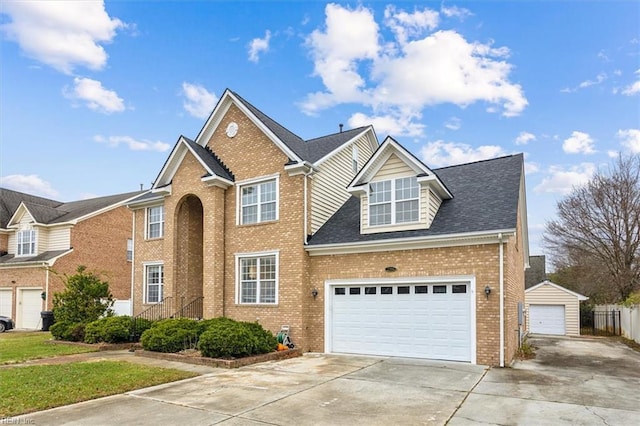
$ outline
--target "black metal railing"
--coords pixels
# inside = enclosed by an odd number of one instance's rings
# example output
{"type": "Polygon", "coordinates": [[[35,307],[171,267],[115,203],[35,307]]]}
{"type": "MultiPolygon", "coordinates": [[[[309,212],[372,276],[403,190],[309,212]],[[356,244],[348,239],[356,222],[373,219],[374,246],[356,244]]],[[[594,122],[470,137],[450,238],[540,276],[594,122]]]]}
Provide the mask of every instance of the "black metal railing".
{"type": "Polygon", "coordinates": [[[620,310],[613,310],[611,311],[600,312],[592,311],[582,311],[580,319],[580,334],[600,336],[620,336],[622,333],[621,327],[620,310]]]}
{"type": "Polygon", "coordinates": [[[203,296],[199,296],[184,305],[183,301],[180,308],[173,315],[173,317],[180,318],[203,319],[203,296]]]}

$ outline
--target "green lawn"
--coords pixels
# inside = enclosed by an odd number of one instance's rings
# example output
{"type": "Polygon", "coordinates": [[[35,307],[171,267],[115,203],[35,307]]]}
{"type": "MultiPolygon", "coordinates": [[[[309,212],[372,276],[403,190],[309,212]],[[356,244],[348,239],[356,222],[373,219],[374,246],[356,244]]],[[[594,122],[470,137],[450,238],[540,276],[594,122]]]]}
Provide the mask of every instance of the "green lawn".
{"type": "Polygon", "coordinates": [[[90,347],[60,344],[50,344],[46,342],[52,339],[51,332],[21,332],[11,331],[0,334],[0,365],[23,362],[27,360],[54,357],[54,356],[74,354],[79,353],[93,352],[96,350],[90,347]]]}
{"type": "Polygon", "coordinates": [[[120,361],[110,361],[74,362],[62,364],[32,365],[26,366],[6,365],[20,363],[27,360],[38,359],[89,352],[95,352],[94,348],[82,346],[46,343],[53,338],[49,332],[18,332],[13,331],[0,334],[0,364],[5,364],[0,370],[0,420],[8,416],[13,416],[125,392],[141,388],[197,376],[193,373],[147,366],[120,361]]]}
{"type": "Polygon", "coordinates": [[[92,362],[77,362],[64,364],[0,367],[0,386],[3,390],[0,400],[0,418],[28,413],[121,393],[146,387],[197,376],[195,373],[147,366],[120,361],[96,361],[92,362]]]}

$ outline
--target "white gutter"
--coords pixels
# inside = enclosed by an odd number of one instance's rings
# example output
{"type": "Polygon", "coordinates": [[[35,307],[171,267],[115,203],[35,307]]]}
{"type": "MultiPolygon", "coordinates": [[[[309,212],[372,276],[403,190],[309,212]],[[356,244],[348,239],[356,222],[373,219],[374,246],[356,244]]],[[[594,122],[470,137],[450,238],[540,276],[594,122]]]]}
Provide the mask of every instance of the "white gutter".
{"type": "Polygon", "coordinates": [[[307,203],[308,193],[308,184],[307,182],[309,174],[305,173],[303,176],[304,181],[303,190],[303,198],[304,196],[303,205],[303,242],[306,246],[307,242],[308,228],[308,215],[307,211],[308,207],[307,203]]]}
{"type": "Polygon", "coordinates": [[[504,361],[505,357],[504,350],[504,335],[505,331],[504,322],[504,269],[503,265],[504,255],[504,250],[503,246],[502,233],[498,233],[499,249],[499,277],[500,297],[499,301],[500,317],[500,367],[504,367],[504,361]]]}
{"type": "Polygon", "coordinates": [[[45,306],[44,311],[50,310],[48,308],[48,301],[50,296],[49,291],[49,268],[46,268],[45,271],[45,306]]]}

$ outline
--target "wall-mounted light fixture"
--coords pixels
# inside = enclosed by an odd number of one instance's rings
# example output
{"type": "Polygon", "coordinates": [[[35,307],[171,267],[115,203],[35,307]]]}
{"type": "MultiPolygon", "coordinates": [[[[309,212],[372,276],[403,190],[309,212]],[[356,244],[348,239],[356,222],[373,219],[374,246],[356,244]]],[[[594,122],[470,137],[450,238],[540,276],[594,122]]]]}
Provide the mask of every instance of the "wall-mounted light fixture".
{"type": "Polygon", "coordinates": [[[311,292],[311,294],[315,300],[316,296],[317,298],[318,292],[317,288],[313,288],[311,292]]]}
{"type": "Polygon", "coordinates": [[[46,292],[43,291],[41,294],[41,298],[44,300],[46,300],[46,292]]]}
{"type": "Polygon", "coordinates": [[[397,271],[397,268],[394,266],[389,266],[385,268],[385,271],[388,272],[393,272],[397,271]]]}
{"type": "Polygon", "coordinates": [[[491,288],[487,285],[484,290],[484,292],[486,296],[486,297],[488,301],[489,296],[491,293],[491,288]]]}

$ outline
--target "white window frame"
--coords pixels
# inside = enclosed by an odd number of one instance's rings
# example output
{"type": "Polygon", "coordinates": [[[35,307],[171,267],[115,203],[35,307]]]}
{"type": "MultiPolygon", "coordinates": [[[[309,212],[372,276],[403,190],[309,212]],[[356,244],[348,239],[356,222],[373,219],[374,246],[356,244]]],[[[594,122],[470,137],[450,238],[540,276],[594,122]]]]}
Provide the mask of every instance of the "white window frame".
{"type": "Polygon", "coordinates": [[[127,240],[127,245],[126,258],[128,262],[132,262],[133,260],[133,252],[134,248],[133,243],[133,239],[129,238],[127,240]]]}
{"type": "Polygon", "coordinates": [[[358,147],[354,145],[352,149],[352,170],[354,175],[357,174],[358,170],[358,147]]]}
{"type": "Polygon", "coordinates": [[[235,287],[235,304],[249,306],[253,305],[270,306],[277,306],[279,302],[279,251],[268,251],[264,252],[242,253],[235,254],[235,268],[236,272],[235,287]],[[262,302],[260,299],[260,293],[261,281],[259,271],[260,267],[259,260],[257,264],[256,289],[256,302],[242,302],[242,273],[241,268],[242,264],[242,260],[266,258],[267,257],[274,257],[275,261],[275,297],[274,302],[262,302]]]}
{"type": "Polygon", "coordinates": [[[236,183],[236,225],[254,225],[264,223],[271,223],[279,220],[279,174],[273,174],[275,175],[264,176],[257,178],[240,181],[236,183]],[[244,224],[242,218],[243,209],[242,200],[242,190],[247,187],[254,186],[260,188],[260,185],[271,181],[275,181],[275,218],[273,219],[263,221],[260,219],[261,213],[260,192],[257,196],[258,198],[257,207],[258,205],[257,220],[258,221],[244,224]]]}
{"type": "Polygon", "coordinates": [[[163,300],[164,296],[164,262],[144,262],[143,265],[143,298],[144,304],[158,304],[163,300]],[[158,285],[160,288],[159,297],[158,301],[149,301],[148,299],[149,293],[148,289],[149,285],[148,279],[149,269],[152,267],[160,267],[161,277],[162,278],[158,285]]]}
{"type": "Polygon", "coordinates": [[[411,224],[420,223],[420,207],[421,203],[420,196],[421,189],[416,177],[412,176],[406,176],[397,178],[370,182],[368,186],[368,222],[370,227],[379,227],[411,224]],[[396,216],[397,208],[397,203],[406,202],[408,201],[418,201],[418,212],[417,219],[413,221],[397,222],[396,216]],[[396,199],[396,188],[397,182],[409,178],[416,179],[417,189],[417,196],[412,198],[400,199],[396,199]],[[389,203],[391,207],[390,218],[391,219],[389,223],[378,224],[372,225],[371,218],[371,207],[374,206],[384,205],[389,203]],[[390,194],[391,196],[389,201],[379,202],[372,202],[372,197],[371,184],[382,184],[386,182],[390,182],[390,194]]]}
{"type": "Polygon", "coordinates": [[[145,239],[159,239],[164,237],[165,213],[164,205],[158,205],[154,206],[150,206],[145,209],[145,239]],[[156,222],[151,222],[150,219],[151,210],[157,208],[162,208],[162,217],[160,221],[156,222]],[[150,228],[152,224],[157,224],[158,222],[160,225],[160,229],[159,236],[150,236],[150,228]]]}
{"type": "Polygon", "coordinates": [[[22,229],[17,231],[16,236],[16,257],[28,256],[32,256],[36,255],[37,249],[37,233],[35,229],[22,229]],[[26,242],[22,240],[27,233],[29,236],[29,241],[26,242]],[[25,246],[30,250],[24,251],[25,246]]]}

